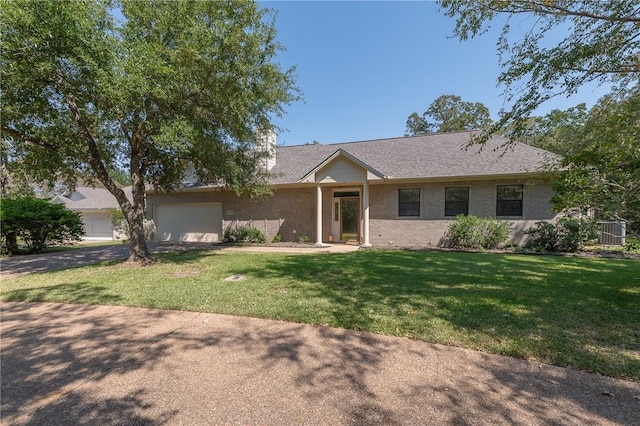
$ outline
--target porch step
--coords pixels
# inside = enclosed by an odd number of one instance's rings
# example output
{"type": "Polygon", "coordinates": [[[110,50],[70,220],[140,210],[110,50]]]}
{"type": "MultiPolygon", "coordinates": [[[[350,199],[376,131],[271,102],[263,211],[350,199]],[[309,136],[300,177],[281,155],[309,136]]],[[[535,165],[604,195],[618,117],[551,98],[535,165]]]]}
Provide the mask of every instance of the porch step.
{"type": "Polygon", "coordinates": [[[351,240],[347,240],[345,244],[350,245],[359,245],[359,242],[358,241],[354,239],[349,239],[351,240]]]}

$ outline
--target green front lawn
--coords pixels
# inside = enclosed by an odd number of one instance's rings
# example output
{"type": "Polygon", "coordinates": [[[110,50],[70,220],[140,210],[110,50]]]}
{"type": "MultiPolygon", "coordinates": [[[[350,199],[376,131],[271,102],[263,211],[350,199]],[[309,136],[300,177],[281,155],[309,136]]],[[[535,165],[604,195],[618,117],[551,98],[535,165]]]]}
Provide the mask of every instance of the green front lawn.
{"type": "Polygon", "coordinates": [[[477,253],[388,251],[372,250],[341,254],[300,255],[217,251],[192,251],[161,256],[161,263],[143,268],[120,263],[111,263],[57,272],[38,274],[2,281],[1,299],[5,301],[39,301],[126,305],[220,313],[320,324],[417,339],[535,360],[556,365],[573,367],[640,382],[640,262],[634,260],[477,253]],[[247,275],[246,280],[226,282],[224,278],[236,274],[247,275]]]}

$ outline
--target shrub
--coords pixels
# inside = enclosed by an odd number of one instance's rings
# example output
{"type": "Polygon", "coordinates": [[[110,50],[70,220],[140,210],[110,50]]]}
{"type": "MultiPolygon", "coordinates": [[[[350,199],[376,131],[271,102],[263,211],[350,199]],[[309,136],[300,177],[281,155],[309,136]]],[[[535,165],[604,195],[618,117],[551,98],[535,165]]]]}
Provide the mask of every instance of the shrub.
{"type": "Polygon", "coordinates": [[[247,227],[242,226],[234,228],[228,227],[224,230],[223,238],[224,242],[239,243],[262,243],[266,242],[266,237],[261,231],[254,227],[247,227]]]}
{"type": "Polygon", "coordinates": [[[298,238],[298,243],[302,244],[306,244],[310,242],[311,241],[309,237],[305,235],[303,235],[298,238]]]}
{"type": "Polygon", "coordinates": [[[630,242],[626,242],[624,246],[623,247],[624,251],[629,252],[639,252],[640,250],[640,242],[632,241],[630,242]]]}
{"type": "Polygon", "coordinates": [[[17,254],[22,253],[17,244],[18,239],[22,240],[26,246],[26,253],[40,253],[50,246],[75,241],[80,241],[85,229],[79,213],[68,209],[63,205],[54,203],[47,200],[30,197],[19,197],[17,198],[4,198],[0,206],[0,233],[2,240],[2,249],[9,254],[17,254]]]}
{"type": "MultiPolygon", "coordinates": [[[[123,237],[127,240],[130,239],[130,234],[129,223],[125,218],[124,214],[121,209],[110,208],[108,210],[113,229],[116,231],[118,238],[123,237]]],[[[153,221],[144,219],[143,224],[143,228],[145,239],[148,240],[151,238],[151,235],[155,229],[153,221]]]]}
{"type": "Polygon", "coordinates": [[[510,222],[481,218],[471,215],[458,215],[449,227],[443,241],[443,245],[450,247],[457,248],[489,249],[498,247],[508,241],[511,226],[510,222]]]}
{"type": "Polygon", "coordinates": [[[549,251],[576,252],[583,248],[585,244],[597,237],[597,224],[593,221],[575,217],[567,216],[561,218],[554,224],[547,222],[538,222],[532,227],[524,232],[531,237],[526,246],[538,251],[549,251]]]}
{"type": "Polygon", "coordinates": [[[278,243],[282,241],[282,236],[280,234],[276,234],[272,239],[272,243],[278,243]]]}
{"type": "Polygon", "coordinates": [[[566,216],[559,219],[557,224],[558,244],[557,248],[559,251],[570,252],[576,252],[583,248],[585,244],[597,238],[597,223],[590,220],[567,216],[566,216]]]}
{"type": "Polygon", "coordinates": [[[556,250],[558,238],[555,224],[543,221],[538,221],[531,227],[525,231],[525,234],[529,236],[526,246],[537,251],[552,251],[556,250]]]}

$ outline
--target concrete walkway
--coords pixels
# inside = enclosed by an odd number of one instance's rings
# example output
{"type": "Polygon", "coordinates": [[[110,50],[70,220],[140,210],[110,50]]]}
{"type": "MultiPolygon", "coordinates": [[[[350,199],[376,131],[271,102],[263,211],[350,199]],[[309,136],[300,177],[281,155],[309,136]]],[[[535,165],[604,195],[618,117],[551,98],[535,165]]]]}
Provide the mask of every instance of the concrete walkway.
{"type": "Polygon", "coordinates": [[[640,384],[501,356],[409,340],[309,325],[209,314],[133,308],[40,303],[1,303],[2,370],[2,425],[110,425],[121,424],[152,425],[227,425],[231,424],[278,425],[450,424],[569,425],[640,425],[640,384]]]}
{"type": "MultiPolygon", "coordinates": [[[[10,257],[0,259],[0,278],[10,278],[31,273],[42,272],[71,268],[106,261],[127,259],[129,254],[129,244],[124,244],[88,247],[64,251],[41,254],[10,257]]],[[[148,242],[148,249],[152,254],[193,249],[222,250],[298,253],[339,253],[357,250],[358,246],[339,244],[318,248],[314,247],[260,246],[225,246],[220,244],[210,243],[182,242],[148,242]]]]}

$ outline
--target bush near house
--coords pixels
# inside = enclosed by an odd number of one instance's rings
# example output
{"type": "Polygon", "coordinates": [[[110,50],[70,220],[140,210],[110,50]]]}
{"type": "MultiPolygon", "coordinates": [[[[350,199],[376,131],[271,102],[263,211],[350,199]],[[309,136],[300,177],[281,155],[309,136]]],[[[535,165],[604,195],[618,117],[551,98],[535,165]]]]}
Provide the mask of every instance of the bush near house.
{"type": "Polygon", "coordinates": [[[32,197],[3,198],[0,208],[0,232],[2,244],[2,251],[8,254],[41,253],[48,247],[75,241],[80,241],[84,232],[84,227],[80,213],[67,209],[64,205],[53,203],[47,200],[32,197]],[[24,242],[25,248],[19,248],[18,241],[24,242]]]}
{"type": "Polygon", "coordinates": [[[491,249],[499,247],[508,241],[511,228],[511,223],[506,221],[501,221],[491,218],[482,218],[472,215],[458,215],[449,227],[442,241],[442,246],[456,248],[491,249]]]}
{"type": "Polygon", "coordinates": [[[254,227],[245,227],[241,226],[234,228],[228,227],[224,229],[223,241],[231,243],[266,243],[266,236],[261,231],[254,227]]]}
{"type": "MultiPolygon", "coordinates": [[[[117,239],[123,238],[126,240],[130,240],[130,231],[129,224],[124,215],[123,211],[120,209],[111,208],[108,209],[109,215],[113,229],[117,234],[117,239]]],[[[153,222],[149,220],[145,219],[143,222],[143,228],[145,239],[147,240],[151,239],[152,234],[155,230],[153,222]]]]}
{"type": "Polygon", "coordinates": [[[556,224],[545,222],[538,222],[532,227],[524,232],[529,236],[526,246],[537,251],[547,251],[576,252],[580,250],[589,242],[597,238],[597,224],[593,221],[586,219],[569,216],[566,216],[559,219],[556,224]]]}
{"type": "Polygon", "coordinates": [[[311,239],[307,235],[303,235],[298,238],[298,243],[301,244],[307,244],[311,242],[311,239]]]}

